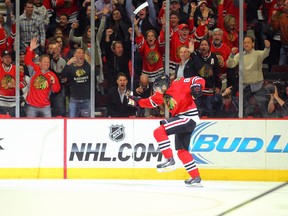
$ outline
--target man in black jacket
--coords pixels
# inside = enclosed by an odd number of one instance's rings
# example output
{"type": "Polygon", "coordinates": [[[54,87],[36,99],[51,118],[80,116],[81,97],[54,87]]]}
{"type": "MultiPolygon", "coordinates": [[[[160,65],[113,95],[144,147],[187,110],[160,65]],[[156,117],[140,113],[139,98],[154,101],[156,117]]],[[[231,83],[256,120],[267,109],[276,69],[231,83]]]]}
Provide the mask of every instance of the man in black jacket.
{"type": "Polygon", "coordinates": [[[114,86],[109,89],[107,95],[106,94],[106,99],[107,117],[126,117],[135,116],[136,114],[137,109],[128,105],[128,101],[126,95],[127,91],[130,91],[127,87],[128,81],[127,76],[123,73],[119,73],[117,77],[117,86],[114,86]]]}
{"type": "Polygon", "coordinates": [[[191,58],[190,57],[190,52],[188,48],[189,47],[183,46],[179,49],[179,53],[181,61],[180,63],[176,65],[175,70],[175,78],[180,77],[188,78],[193,76],[197,76],[198,74],[198,72],[196,68],[194,60],[191,58]]]}

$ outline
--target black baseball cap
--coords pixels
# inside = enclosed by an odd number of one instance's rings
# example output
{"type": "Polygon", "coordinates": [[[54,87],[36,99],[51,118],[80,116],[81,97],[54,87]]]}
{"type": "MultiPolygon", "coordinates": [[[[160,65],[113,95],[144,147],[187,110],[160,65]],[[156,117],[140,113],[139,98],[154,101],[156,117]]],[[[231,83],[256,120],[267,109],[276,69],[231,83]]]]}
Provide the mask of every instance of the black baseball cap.
{"type": "Polygon", "coordinates": [[[6,50],[2,52],[1,57],[4,57],[10,55],[8,56],[12,57],[12,53],[7,50],[6,50]]]}

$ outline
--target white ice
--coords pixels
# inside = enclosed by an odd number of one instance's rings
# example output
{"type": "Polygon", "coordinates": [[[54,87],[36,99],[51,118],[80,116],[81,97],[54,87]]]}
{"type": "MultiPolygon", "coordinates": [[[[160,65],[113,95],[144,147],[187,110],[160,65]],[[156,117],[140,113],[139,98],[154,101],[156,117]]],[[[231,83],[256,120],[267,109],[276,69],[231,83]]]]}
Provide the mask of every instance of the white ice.
{"type": "Polygon", "coordinates": [[[246,202],[284,183],[282,182],[251,182],[229,181],[202,181],[204,188],[187,188],[181,180],[102,180],[0,180],[0,215],[3,216],[215,216],[219,215],[236,216],[259,216],[288,216],[288,184],[251,202],[246,202]],[[239,206],[239,208],[233,208],[239,206]]]}

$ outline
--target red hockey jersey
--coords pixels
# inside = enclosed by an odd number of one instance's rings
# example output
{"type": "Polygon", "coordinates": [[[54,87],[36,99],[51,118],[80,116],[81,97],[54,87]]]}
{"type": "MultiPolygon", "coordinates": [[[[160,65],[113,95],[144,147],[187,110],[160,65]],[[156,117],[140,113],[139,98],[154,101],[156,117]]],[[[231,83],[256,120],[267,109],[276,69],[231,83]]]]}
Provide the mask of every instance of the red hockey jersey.
{"type": "MultiPolygon", "coordinates": [[[[11,65],[8,71],[5,71],[2,63],[0,61],[0,106],[11,107],[15,106],[16,102],[16,69],[15,65],[11,65]]],[[[28,84],[25,82],[24,75],[23,73],[20,73],[20,85],[19,83],[20,90],[28,84]]]]}
{"type": "Polygon", "coordinates": [[[223,12],[223,5],[219,5],[218,8],[218,18],[217,27],[221,29],[222,29],[223,33],[223,42],[227,44],[231,49],[234,47],[239,47],[239,38],[238,34],[236,30],[231,32],[230,33],[226,31],[224,23],[223,12]]]}
{"type": "Polygon", "coordinates": [[[3,51],[8,50],[10,51],[8,52],[12,52],[14,42],[16,34],[16,24],[13,24],[11,27],[11,31],[10,36],[6,38],[6,34],[4,29],[2,26],[0,29],[0,55],[3,51]]]}
{"type": "Polygon", "coordinates": [[[50,105],[50,97],[51,91],[56,93],[60,91],[61,87],[59,81],[57,77],[53,72],[49,71],[42,73],[42,72],[39,65],[35,64],[32,60],[34,55],[33,51],[31,51],[28,47],[27,52],[25,58],[25,63],[29,69],[30,66],[34,74],[31,76],[29,89],[26,100],[28,104],[29,104],[36,107],[42,107],[42,108],[47,106],[50,105]],[[54,77],[55,83],[51,83],[51,79],[52,75],[54,77]]]}
{"type": "Polygon", "coordinates": [[[172,116],[182,116],[189,117],[193,119],[199,119],[198,112],[194,99],[191,94],[190,95],[191,91],[190,86],[197,83],[202,85],[204,90],[205,85],[205,81],[203,78],[196,76],[193,77],[189,78],[180,77],[175,79],[164,94],[157,92],[148,98],[139,99],[138,103],[140,107],[153,108],[160,105],[164,103],[172,116]]]}
{"type": "Polygon", "coordinates": [[[153,79],[160,75],[159,74],[164,72],[163,60],[162,53],[163,48],[160,48],[158,40],[155,41],[155,45],[152,47],[149,46],[145,39],[143,35],[142,34],[138,37],[136,37],[136,41],[138,48],[140,54],[141,54],[143,62],[142,67],[142,72],[148,75],[149,79],[153,79]]]}

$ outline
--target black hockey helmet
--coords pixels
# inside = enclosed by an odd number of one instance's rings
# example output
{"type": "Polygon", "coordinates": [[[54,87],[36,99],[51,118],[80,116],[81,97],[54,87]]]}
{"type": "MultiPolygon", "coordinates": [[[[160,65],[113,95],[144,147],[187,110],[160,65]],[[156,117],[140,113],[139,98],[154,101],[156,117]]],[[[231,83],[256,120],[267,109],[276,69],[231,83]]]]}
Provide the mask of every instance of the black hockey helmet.
{"type": "Polygon", "coordinates": [[[154,82],[153,84],[153,88],[155,92],[159,91],[159,90],[163,93],[167,90],[170,84],[170,80],[169,76],[165,74],[166,75],[163,75],[156,77],[154,82]]]}

